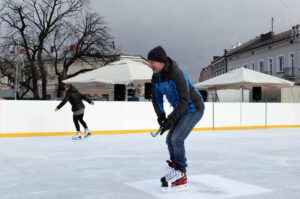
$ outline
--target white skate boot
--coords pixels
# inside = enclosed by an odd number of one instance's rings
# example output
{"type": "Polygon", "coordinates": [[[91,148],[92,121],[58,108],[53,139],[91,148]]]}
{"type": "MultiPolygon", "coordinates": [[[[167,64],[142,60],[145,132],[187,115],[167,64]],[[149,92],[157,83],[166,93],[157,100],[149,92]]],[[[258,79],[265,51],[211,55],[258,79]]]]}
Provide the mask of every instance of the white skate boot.
{"type": "Polygon", "coordinates": [[[175,163],[173,163],[173,166],[174,170],[172,171],[167,175],[166,176],[165,181],[162,182],[162,192],[174,192],[185,191],[188,189],[187,182],[187,175],[179,170],[178,169],[175,163]]]}
{"type": "Polygon", "coordinates": [[[170,180],[162,182],[162,192],[175,192],[186,191],[188,189],[187,182],[187,178],[186,173],[184,173],[178,170],[175,170],[174,174],[170,180]]]}
{"type": "Polygon", "coordinates": [[[85,139],[91,136],[91,134],[88,128],[86,128],[85,131],[84,137],[85,139]]]}
{"type": "Polygon", "coordinates": [[[75,132],[77,133],[71,138],[74,140],[81,140],[82,138],[81,132],[79,131],[75,132]]]}
{"type": "Polygon", "coordinates": [[[168,181],[173,176],[175,171],[173,166],[173,162],[168,160],[166,161],[168,165],[167,169],[167,173],[160,179],[161,182],[168,181]]]}

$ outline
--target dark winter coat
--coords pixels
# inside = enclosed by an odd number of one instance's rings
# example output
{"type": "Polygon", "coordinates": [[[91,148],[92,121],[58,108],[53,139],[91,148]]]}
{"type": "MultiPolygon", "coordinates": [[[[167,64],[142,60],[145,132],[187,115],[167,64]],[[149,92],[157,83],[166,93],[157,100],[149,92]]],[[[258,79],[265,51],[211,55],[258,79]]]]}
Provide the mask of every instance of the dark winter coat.
{"type": "Polygon", "coordinates": [[[91,100],[90,100],[79,92],[75,87],[71,86],[70,87],[66,93],[66,95],[62,102],[56,107],[59,109],[65,105],[67,101],[69,101],[72,107],[72,111],[74,112],[79,110],[83,108],[85,108],[84,103],[83,105],[82,99],[86,100],[89,103],[91,103],[91,100]]]}
{"type": "Polygon", "coordinates": [[[174,122],[185,112],[195,112],[200,110],[204,110],[205,106],[204,105],[203,99],[200,93],[193,84],[190,80],[187,75],[183,70],[179,69],[175,61],[168,58],[167,62],[163,68],[162,71],[157,74],[153,74],[152,79],[153,92],[152,96],[152,100],[155,111],[158,117],[164,117],[165,113],[163,106],[163,95],[167,95],[165,96],[174,109],[172,113],[167,118],[169,121],[174,122]]]}

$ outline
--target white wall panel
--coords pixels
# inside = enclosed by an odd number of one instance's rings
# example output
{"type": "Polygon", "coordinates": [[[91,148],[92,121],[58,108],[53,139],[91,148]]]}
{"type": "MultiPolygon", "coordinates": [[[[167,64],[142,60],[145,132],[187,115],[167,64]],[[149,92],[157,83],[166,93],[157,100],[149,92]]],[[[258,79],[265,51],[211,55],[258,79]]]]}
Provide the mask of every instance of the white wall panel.
{"type": "Polygon", "coordinates": [[[266,122],[265,115],[266,113],[265,108],[266,104],[264,103],[241,103],[241,126],[265,126],[265,120],[266,122]]]}
{"type": "MultiPolygon", "coordinates": [[[[66,105],[56,112],[54,110],[61,101],[24,101],[20,100],[16,101],[8,100],[1,100],[0,105],[0,125],[1,123],[0,133],[23,133],[46,132],[71,132],[75,131],[70,104],[68,102],[66,105]]],[[[84,119],[91,131],[122,130],[136,130],[155,129],[159,128],[156,115],[151,102],[103,102],[96,101],[94,106],[84,102],[86,109],[84,119]]],[[[210,114],[212,113],[210,109],[211,104],[207,106],[203,119],[197,124],[196,128],[211,128],[212,122],[210,114]]],[[[173,109],[165,102],[164,107],[167,114],[171,113],[173,109]]]]}
{"type": "Polygon", "coordinates": [[[300,104],[298,103],[268,103],[267,106],[267,124],[271,126],[274,125],[300,125],[300,104]]]}
{"type": "MultiPolygon", "coordinates": [[[[74,132],[75,128],[73,122],[71,108],[69,102],[60,110],[56,112],[54,110],[61,101],[28,101],[0,100],[0,133],[18,133],[61,132],[74,132]]],[[[159,127],[156,120],[157,119],[151,102],[102,102],[96,101],[94,105],[90,105],[85,102],[86,110],[84,118],[88,125],[91,131],[124,130],[137,130],[156,129],[159,127]]],[[[265,103],[205,103],[206,108],[202,119],[194,128],[212,128],[214,122],[215,128],[230,127],[238,127],[265,126],[265,103]]],[[[269,103],[267,106],[267,124],[271,126],[300,125],[300,104],[294,103],[269,103]]],[[[172,110],[168,103],[164,103],[164,107],[168,115],[172,110]]]]}
{"type": "Polygon", "coordinates": [[[214,123],[215,127],[239,127],[240,125],[240,103],[215,103],[214,106],[214,123]]]}

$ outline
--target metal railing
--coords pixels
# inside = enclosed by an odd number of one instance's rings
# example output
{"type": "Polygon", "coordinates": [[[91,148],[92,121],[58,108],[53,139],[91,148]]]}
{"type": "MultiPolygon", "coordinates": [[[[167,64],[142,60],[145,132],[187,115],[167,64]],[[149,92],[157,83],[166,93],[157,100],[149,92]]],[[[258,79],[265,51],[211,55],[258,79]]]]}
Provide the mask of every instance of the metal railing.
{"type": "Polygon", "coordinates": [[[284,69],[283,67],[284,77],[294,77],[294,67],[285,67],[284,69]]]}
{"type": "Polygon", "coordinates": [[[264,71],[263,73],[270,75],[272,75],[272,71],[264,71]]]}

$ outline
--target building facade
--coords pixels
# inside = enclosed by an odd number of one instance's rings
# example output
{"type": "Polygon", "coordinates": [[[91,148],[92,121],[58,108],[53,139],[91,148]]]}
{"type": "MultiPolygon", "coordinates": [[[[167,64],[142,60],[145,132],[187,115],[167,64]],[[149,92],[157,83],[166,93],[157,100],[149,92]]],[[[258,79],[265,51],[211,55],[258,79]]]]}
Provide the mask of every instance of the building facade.
{"type": "Polygon", "coordinates": [[[294,81],[296,85],[300,85],[300,25],[292,26],[292,29],[275,35],[273,32],[266,33],[261,35],[252,43],[234,51],[229,52],[227,56],[228,71],[230,71],[240,67],[244,67],[271,75],[286,79],[292,81],[294,81]]]}
{"type": "Polygon", "coordinates": [[[199,82],[204,81],[217,76],[223,74],[227,72],[227,61],[225,56],[214,56],[213,59],[209,65],[201,70],[199,78],[199,82]]]}
{"type": "MultiPolygon", "coordinates": [[[[230,49],[226,49],[223,56],[212,61],[210,65],[201,71],[200,78],[205,71],[211,71],[211,78],[222,74],[241,67],[247,68],[295,82],[295,85],[300,85],[300,25],[295,25],[289,30],[276,34],[272,31],[256,37],[242,44],[240,43],[234,46],[230,49]]],[[[282,101],[282,94],[281,90],[263,90],[261,94],[261,101],[278,102],[282,101]]],[[[249,93],[249,101],[252,101],[253,91],[245,91],[249,93]]],[[[200,80],[205,81],[202,77],[200,80]]]]}
{"type": "Polygon", "coordinates": [[[212,77],[215,77],[223,74],[227,72],[227,58],[224,56],[220,56],[222,57],[214,57],[214,59],[210,65],[212,74],[212,77]]]}

